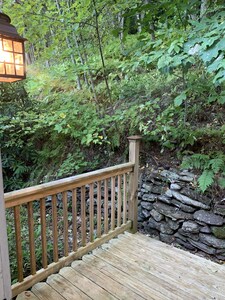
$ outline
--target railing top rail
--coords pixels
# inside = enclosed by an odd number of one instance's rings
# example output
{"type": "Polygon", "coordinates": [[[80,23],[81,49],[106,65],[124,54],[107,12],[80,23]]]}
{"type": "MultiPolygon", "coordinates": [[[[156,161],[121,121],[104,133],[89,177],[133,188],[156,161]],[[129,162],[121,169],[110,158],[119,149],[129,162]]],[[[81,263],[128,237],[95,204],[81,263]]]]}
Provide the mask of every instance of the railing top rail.
{"type": "Polygon", "coordinates": [[[38,200],[41,198],[58,193],[79,187],[94,182],[92,181],[97,181],[105,179],[122,174],[133,171],[134,163],[130,162],[122,164],[116,166],[105,168],[98,170],[62,179],[38,185],[7,193],[4,194],[5,204],[6,208],[15,207],[13,206],[24,204],[31,201],[38,200]]]}

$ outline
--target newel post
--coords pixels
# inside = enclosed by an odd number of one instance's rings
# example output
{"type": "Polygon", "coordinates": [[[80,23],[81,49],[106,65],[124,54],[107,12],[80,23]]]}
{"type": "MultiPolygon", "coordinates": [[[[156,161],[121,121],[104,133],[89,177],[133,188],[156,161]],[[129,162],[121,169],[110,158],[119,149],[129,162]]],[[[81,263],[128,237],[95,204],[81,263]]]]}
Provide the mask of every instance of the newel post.
{"type": "Polygon", "coordinates": [[[1,151],[0,153],[0,299],[7,299],[7,300],[11,299],[11,281],[10,276],[9,261],[8,244],[6,227],[5,208],[4,196],[3,185],[2,171],[1,156],[1,151]]]}
{"type": "Polygon", "coordinates": [[[134,169],[132,173],[130,174],[129,191],[128,213],[129,220],[133,221],[132,222],[132,226],[131,231],[133,233],[137,232],[138,209],[138,199],[137,195],[138,189],[139,166],[139,152],[141,136],[130,136],[129,138],[128,136],[129,144],[129,162],[135,163],[134,164],[134,169]]]}

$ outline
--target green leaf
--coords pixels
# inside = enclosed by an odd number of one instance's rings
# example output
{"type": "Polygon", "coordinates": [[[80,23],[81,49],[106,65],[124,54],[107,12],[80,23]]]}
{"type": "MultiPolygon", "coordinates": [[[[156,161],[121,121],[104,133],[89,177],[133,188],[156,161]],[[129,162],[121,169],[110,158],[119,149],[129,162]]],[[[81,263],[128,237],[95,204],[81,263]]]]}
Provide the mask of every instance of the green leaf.
{"type": "Polygon", "coordinates": [[[182,92],[181,94],[177,96],[174,100],[174,104],[176,107],[181,106],[184,100],[186,100],[187,97],[185,92],[182,92]]]}
{"type": "Polygon", "coordinates": [[[214,174],[212,170],[204,170],[204,171],[200,177],[199,177],[198,181],[200,189],[204,192],[205,192],[207,188],[211,185],[212,185],[212,184],[214,180],[214,174]]]}

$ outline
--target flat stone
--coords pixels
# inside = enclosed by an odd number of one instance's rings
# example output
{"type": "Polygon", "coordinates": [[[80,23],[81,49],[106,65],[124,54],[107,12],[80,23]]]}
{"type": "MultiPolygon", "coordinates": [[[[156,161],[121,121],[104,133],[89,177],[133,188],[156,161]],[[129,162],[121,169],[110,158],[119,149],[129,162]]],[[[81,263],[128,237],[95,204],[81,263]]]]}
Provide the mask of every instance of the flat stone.
{"type": "Polygon", "coordinates": [[[218,227],[212,226],[211,229],[214,236],[220,239],[225,239],[225,226],[218,227]]]}
{"type": "Polygon", "coordinates": [[[142,209],[139,205],[138,210],[138,222],[142,222],[146,219],[142,212],[142,209]]]}
{"type": "Polygon", "coordinates": [[[169,218],[166,219],[168,220],[166,220],[169,226],[172,230],[177,230],[180,226],[179,222],[174,221],[169,218]]]}
{"type": "Polygon", "coordinates": [[[160,230],[161,223],[160,222],[156,222],[153,218],[150,218],[147,225],[149,228],[160,230]]]}
{"type": "Polygon", "coordinates": [[[180,193],[192,199],[196,199],[200,202],[204,203],[205,205],[210,206],[210,205],[212,201],[213,200],[209,198],[193,189],[186,187],[187,188],[183,188],[180,193]]]}
{"type": "Polygon", "coordinates": [[[148,210],[152,210],[153,208],[153,204],[150,202],[145,201],[141,201],[141,207],[144,209],[148,210]]]}
{"type": "Polygon", "coordinates": [[[187,241],[187,237],[186,237],[182,235],[178,233],[180,232],[176,232],[174,235],[174,237],[178,238],[186,242],[187,241]]]}
{"type": "Polygon", "coordinates": [[[216,258],[222,261],[225,261],[225,255],[216,255],[216,258]]]}
{"type": "Polygon", "coordinates": [[[176,191],[172,191],[173,197],[178,200],[187,205],[195,206],[196,207],[205,209],[209,209],[210,207],[201,202],[194,200],[176,191]]]}
{"type": "Polygon", "coordinates": [[[179,179],[182,181],[190,183],[191,182],[195,179],[194,178],[189,176],[179,176],[179,179]]]}
{"type": "Polygon", "coordinates": [[[159,222],[163,220],[164,218],[164,216],[160,213],[158,212],[154,209],[152,209],[150,213],[151,215],[155,220],[155,221],[159,222]]]}
{"type": "Polygon", "coordinates": [[[193,221],[187,221],[183,223],[182,228],[183,231],[189,233],[199,233],[200,229],[200,226],[196,223],[193,221]]]}
{"type": "Polygon", "coordinates": [[[209,226],[206,225],[202,227],[201,226],[200,231],[202,233],[211,233],[211,230],[209,226]]]}
{"type": "Polygon", "coordinates": [[[170,189],[173,190],[181,190],[182,187],[179,185],[175,183],[173,183],[170,185],[170,189]]]}
{"type": "Polygon", "coordinates": [[[146,219],[150,217],[150,211],[146,209],[143,209],[142,212],[143,215],[146,219]]]}
{"type": "Polygon", "coordinates": [[[199,234],[200,240],[200,241],[206,244],[215,248],[222,249],[224,249],[225,247],[225,240],[219,239],[212,235],[210,235],[201,233],[199,234]]]}
{"type": "Polygon", "coordinates": [[[161,233],[170,235],[174,233],[174,232],[169,226],[166,222],[164,222],[161,224],[159,229],[161,233]]]}
{"type": "Polygon", "coordinates": [[[169,189],[167,189],[165,193],[165,197],[166,196],[170,198],[174,197],[173,196],[172,191],[169,189]]]}
{"type": "Polygon", "coordinates": [[[157,200],[157,195],[151,194],[144,194],[142,198],[142,200],[146,201],[153,202],[157,200]]]}
{"type": "Polygon", "coordinates": [[[199,240],[199,234],[197,234],[186,232],[185,232],[182,228],[178,230],[178,233],[188,238],[192,238],[190,239],[197,241],[199,240]]]}
{"type": "Polygon", "coordinates": [[[157,194],[163,194],[165,191],[165,187],[161,186],[153,186],[152,189],[152,193],[157,194]]]}
{"type": "Polygon", "coordinates": [[[179,181],[179,175],[173,172],[167,170],[163,170],[161,173],[161,177],[162,176],[166,178],[172,182],[177,181],[179,181]]]}
{"type": "Polygon", "coordinates": [[[173,199],[172,198],[171,203],[178,207],[185,212],[194,213],[192,212],[196,211],[197,208],[191,207],[193,206],[186,205],[177,200],[173,199]]]}
{"type": "Polygon", "coordinates": [[[171,198],[170,198],[165,195],[160,195],[160,197],[159,195],[157,199],[165,203],[170,204],[171,202],[171,198]]]}
{"type": "Polygon", "coordinates": [[[214,207],[214,213],[225,216],[225,205],[218,205],[214,207]]]}
{"type": "Polygon", "coordinates": [[[197,248],[206,253],[211,255],[215,255],[216,251],[217,250],[200,242],[191,240],[192,239],[188,239],[188,240],[191,244],[192,245],[197,248]]]}
{"type": "Polygon", "coordinates": [[[142,187],[143,190],[151,192],[152,190],[153,185],[152,184],[148,185],[149,184],[143,184],[142,187]]]}
{"type": "Polygon", "coordinates": [[[200,211],[196,211],[193,216],[194,218],[195,219],[201,222],[203,222],[210,225],[216,225],[218,226],[223,224],[224,222],[224,218],[221,216],[214,214],[214,213],[203,210],[198,210],[200,211]]]}
{"type": "Polygon", "coordinates": [[[191,214],[180,211],[178,208],[172,207],[168,205],[163,203],[157,202],[158,203],[154,203],[153,206],[157,211],[166,216],[171,218],[172,219],[176,220],[180,219],[185,220],[192,219],[192,215],[191,214]]]}
{"type": "Polygon", "coordinates": [[[188,171],[188,170],[184,170],[180,172],[179,175],[182,176],[186,176],[194,178],[195,176],[195,174],[188,171]]]}
{"type": "Polygon", "coordinates": [[[177,243],[187,249],[191,250],[195,250],[195,247],[189,243],[182,240],[178,238],[176,238],[176,243],[177,243]]]}
{"type": "Polygon", "coordinates": [[[175,239],[173,235],[163,234],[165,233],[160,233],[160,239],[161,241],[166,243],[169,244],[173,243],[175,239]]]}

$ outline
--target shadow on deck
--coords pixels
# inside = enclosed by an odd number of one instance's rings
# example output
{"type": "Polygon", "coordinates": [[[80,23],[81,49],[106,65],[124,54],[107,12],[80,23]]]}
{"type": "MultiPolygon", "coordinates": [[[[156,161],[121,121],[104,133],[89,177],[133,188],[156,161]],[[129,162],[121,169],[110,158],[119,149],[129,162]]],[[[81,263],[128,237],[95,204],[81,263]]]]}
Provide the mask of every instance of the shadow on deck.
{"type": "Polygon", "coordinates": [[[205,259],[137,233],[133,235],[128,233],[125,233],[98,248],[90,254],[83,256],[82,260],[74,261],[70,267],[65,267],[60,270],[59,274],[54,274],[48,277],[47,281],[35,284],[32,288],[31,292],[24,292],[17,297],[17,300],[36,299],[56,300],[93,299],[97,300],[118,299],[147,299],[164,300],[173,299],[192,300],[215,299],[220,300],[225,299],[225,270],[224,266],[216,264],[205,259]]]}

